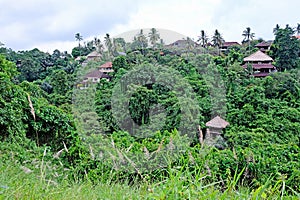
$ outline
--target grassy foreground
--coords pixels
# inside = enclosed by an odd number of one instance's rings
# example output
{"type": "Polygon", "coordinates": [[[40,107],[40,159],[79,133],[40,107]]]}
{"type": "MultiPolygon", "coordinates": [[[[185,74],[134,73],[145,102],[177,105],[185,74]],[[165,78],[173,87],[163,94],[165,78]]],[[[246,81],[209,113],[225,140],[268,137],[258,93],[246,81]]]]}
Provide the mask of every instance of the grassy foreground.
{"type": "Polygon", "coordinates": [[[17,164],[11,163],[11,165],[0,163],[0,199],[299,199],[299,194],[295,193],[294,197],[283,196],[285,190],[284,186],[278,187],[267,184],[255,190],[251,191],[245,187],[241,187],[237,190],[236,183],[239,177],[233,177],[232,181],[228,183],[225,191],[221,191],[215,188],[215,184],[203,184],[201,177],[192,177],[184,172],[175,170],[170,170],[170,177],[162,181],[149,184],[147,181],[138,184],[117,183],[112,181],[100,181],[96,184],[93,184],[88,181],[78,182],[71,182],[66,179],[58,182],[45,178],[48,172],[45,167],[37,166],[37,170],[30,170],[17,164]]]}

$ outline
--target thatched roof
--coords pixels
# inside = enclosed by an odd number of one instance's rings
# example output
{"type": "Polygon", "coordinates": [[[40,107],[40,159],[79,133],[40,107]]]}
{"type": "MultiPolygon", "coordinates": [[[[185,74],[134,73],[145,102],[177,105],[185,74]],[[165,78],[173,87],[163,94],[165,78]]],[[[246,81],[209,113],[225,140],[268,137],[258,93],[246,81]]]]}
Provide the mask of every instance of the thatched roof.
{"type": "Polygon", "coordinates": [[[86,78],[101,78],[103,76],[103,72],[101,72],[98,70],[94,70],[85,75],[86,78]]]}
{"type": "Polygon", "coordinates": [[[229,122],[225,121],[225,120],[218,116],[217,116],[211,120],[210,121],[206,123],[206,126],[214,128],[220,128],[222,129],[228,126],[229,124],[229,122]]]}
{"type": "Polygon", "coordinates": [[[89,58],[97,57],[101,57],[102,55],[96,51],[94,51],[90,53],[86,56],[89,58]]]}
{"type": "Polygon", "coordinates": [[[257,46],[258,48],[263,47],[270,47],[272,43],[272,41],[263,41],[255,45],[256,48],[257,46]]]}
{"type": "Polygon", "coordinates": [[[245,62],[257,62],[262,61],[260,62],[265,61],[273,61],[273,59],[271,57],[264,53],[260,51],[258,51],[245,58],[244,59],[245,62]]]}

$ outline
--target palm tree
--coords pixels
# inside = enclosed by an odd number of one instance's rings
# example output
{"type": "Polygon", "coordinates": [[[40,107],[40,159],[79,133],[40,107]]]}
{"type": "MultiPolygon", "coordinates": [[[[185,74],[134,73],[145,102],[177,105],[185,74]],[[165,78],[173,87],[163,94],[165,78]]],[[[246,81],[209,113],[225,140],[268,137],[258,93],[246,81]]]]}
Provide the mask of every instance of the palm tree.
{"type": "Polygon", "coordinates": [[[148,35],[150,42],[153,48],[154,47],[155,47],[157,42],[160,38],[160,36],[158,32],[155,28],[151,28],[150,33],[148,35]]]}
{"type": "Polygon", "coordinates": [[[83,39],[83,37],[79,34],[81,33],[76,33],[75,36],[75,40],[79,42],[78,44],[79,50],[79,54],[81,57],[81,48],[80,41],[84,40],[83,39]]]}
{"type": "Polygon", "coordinates": [[[277,23],[274,29],[273,27],[273,33],[275,34],[280,28],[280,27],[277,23]]]}
{"type": "Polygon", "coordinates": [[[251,33],[251,28],[249,27],[247,27],[243,32],[242,36],[244,36],[244,38],[242,42],[243,43],[244,43],[248,42],[249,48],[249,52],[250,50],[250,44],[251,40],[253,40],[255,34],[253,33],[251,33]]]}
{"type": "Polygon", "coordinates": [[[107,32],[105,38],[104,36],[105,42],[105,44],[108,50],[109,56],[111,54],[113,49],[112,50],[113,47],[111,39],[109,34],[107,32]]]}
{"type": "Polygon", "coordinates": [[[142,49],[146,47],[147,47],[148,43],[148,41],[146,37],[143,32],[143,29],[141,29],[139,34],[137,34],[137,40],[139,41],[142,48],[142,49]]]}
{"type": "Polygon", "coordinates": [[[96,48],[96,51],[101,54],[103,53],[103,49],[104,47],[101,41],[101,40],[96,37],[94,37],[94,44],[96,48]]]}
{"type": "Polygon", "coordinates": [[[212,40],[213,46],[218,47],[218,53],[220,56],[220,48],[225,41],[222,36],[217,29],[216,29],[214,34],[212,38],[212,40]]]}
{"type": "Polygon", "coordinates": [[[84,40],[83,39],[83,37],[79,34],[81,33],[76,33],[75,36],[76,41],[78,41],[79,42],[79,46],[80,48],[80,41],[84,40]]]}
{"type": "Polygon", "coordinates": [[[148,45],[148,41],[146,37],[143,33],[143,28],[142,30],[141,28],[140,33],[137,34],[136,38],[138,42],[138,46],[141,47],[142,52],[144,55],[144,47],[145,49],[148,45]]]}
{"type": "Polygon", "coordinates": [[[200,45],[204,48],[208,47],[207,46],[208,41],[208,37],[204,30],[201,30],[201,34],[202,35],[198,36],[198,40],[196,41],[200,42],[200,45]]]}

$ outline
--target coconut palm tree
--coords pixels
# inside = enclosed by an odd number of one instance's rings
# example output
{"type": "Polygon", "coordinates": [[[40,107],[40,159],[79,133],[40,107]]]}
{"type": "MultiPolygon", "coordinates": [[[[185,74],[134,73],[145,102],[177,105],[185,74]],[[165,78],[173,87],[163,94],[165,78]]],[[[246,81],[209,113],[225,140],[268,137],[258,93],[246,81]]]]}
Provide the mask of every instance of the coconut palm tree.
{"type": "Polygon", "coordinates": [[[242,42],[243,43],[244,43],[248,42],[249,50],[250,52],[250,44],[251,40],[253,40],[255,34],[253,33],[251,33],[251,28],[249,27],[247,27],[243,32],[242,36],[244,36],[244,38],[242,42]]]}
{"type": "Polygon", "coordinates": [[[280,28],[280,27],[277,23],[274,29],[273,27],[273,33],[275,34],[280,28]]]}
{"type": "Polygon", "coordinates": [[[101,40],[96,37],[94,37],[94,44],[96,48],[96,51],[101,54],[103,53],[104,46],[103,45],[101,41],[101,40]]]}
{"type": "Polygon", "coordinates": [[[78,41],[79,42],[78,46],[80,47],[80,41],[84,40],[83,39],[83,37],[79,34],[81,33],[76,33],[75,36],[76,41],[78,41]]]}
{"type": "Polygon", "coordinates": [[[218,53],[220,56],[220,48],[225,41],[222,36],[217,29],[216,29],[214,34],[212,38],[212,42],[213,46],[217,47],[218,49],[218,53]]]}
{"type": "Polygon", "coordinates": [[[142,48],[142,49],[147,47],[148,45],[148,41],[146,37],[143,32],[143,28],[142,30],[141,28],[140,33],[137,34],[137,40],[139,41],[140,45],[142,48]]]}
{"type": "Polygon", "coordinates": [[[158,32],[155,28],[151,28],[151,29],[148,35],[149,39],[150,42],[153,48],[155,47],[157,42],[160,38],[160,34],[158,32]]]}
{"type": "Polygon", "coordinates": [[[80,41],[84,40],[83,39],[83,37],[79,34],[81,33],[76,33],[75,36],[75,40],[78,41],[79,53],[80,57],[81,55],[81,48],[80,41]]]}
{"type": "Polygon", "coordinates": [[[109,56],[112,55],[113,49],[113,45],[109,34],[107,32],[105,38],[104,36],[105,44],[108,50],[109,56]]]}
{"type": "Polygon", "coordinates": [[[208,37],[204,30],[201,30],[201,34],[202,35],[198,36],[198,38],[197,42],[200,42],[200,45],[204,48],[206,49],[208,41],[208,37]]]}

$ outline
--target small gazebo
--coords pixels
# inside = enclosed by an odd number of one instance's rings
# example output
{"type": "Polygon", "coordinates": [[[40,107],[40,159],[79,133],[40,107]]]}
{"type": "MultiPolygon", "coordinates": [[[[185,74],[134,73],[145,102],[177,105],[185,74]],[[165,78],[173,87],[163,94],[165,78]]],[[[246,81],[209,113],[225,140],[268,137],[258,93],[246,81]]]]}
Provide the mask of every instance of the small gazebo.
{"type": "Polygon", "coordinates": [[[216,116],[211,120],[206,123],[207,129],[205,138],[208,139],[213,139],[222,134],[222,129],[226,128],[229,124],[229,122],[225,121],[225,120],[218,116],[216,116]]]}

